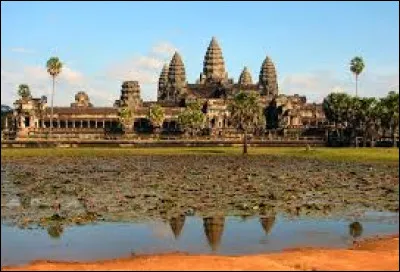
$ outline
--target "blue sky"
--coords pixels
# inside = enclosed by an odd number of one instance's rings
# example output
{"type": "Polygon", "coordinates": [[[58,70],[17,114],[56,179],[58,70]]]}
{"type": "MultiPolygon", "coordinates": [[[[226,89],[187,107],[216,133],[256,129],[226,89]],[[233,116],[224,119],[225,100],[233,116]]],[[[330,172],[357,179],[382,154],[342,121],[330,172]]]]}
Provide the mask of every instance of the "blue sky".
{"type": "Polygon", "coordinates": [[[138,80],[142,87],[143,100],[154,100],[156,96],[156,82],[163,63],[168,62],[174,51],[178,50],[183,58],[189,82],[194,82],[201,72],[204,55],[212,36],[216,36],[222,49],[228,73],[236,82],[244,65],[249,67],[253,77],[253,81],[257,81],[261,63],[268,54],[276,65],[281,93],[306,95],[310,101],[319,101],[331,91],[343,90],[350,93],[354,93],[354,80],[348,68],[348,63],[353,56],[360,55],[365,59],[366,69],[360,79],[360,94],[367,96],[383,96],[390,90],[398,90],[399,83],[399,2],[192,2],[13,2],[1,1],[1,103],[13,104],[18,83],[29,83],[35,96],[49,93],[51,85],[44,66],[49,57],[56,54],[65,64],[65,68],[58,81],[55,105],[67,105],[72,102],[75,93],[82,90],[87,92],[95,105],[109,106],[119,97],[122,80],[138,80]]]}

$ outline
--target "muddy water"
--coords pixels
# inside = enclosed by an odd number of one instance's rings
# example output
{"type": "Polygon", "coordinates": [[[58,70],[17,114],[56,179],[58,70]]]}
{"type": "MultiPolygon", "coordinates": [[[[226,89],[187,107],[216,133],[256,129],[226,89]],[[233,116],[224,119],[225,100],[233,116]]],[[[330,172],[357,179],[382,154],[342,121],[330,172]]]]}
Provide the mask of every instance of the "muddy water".
{"type": "Polygon", "coordinates": [[[282,215],[267,217],[210,217],[206,218],[183,216],[166,221],[158,220],[145,221],[136,223],[110,223],[104,222],[80,226],[41,228],[21,229],[17,227],[1,224],[1,265],[15,265],[24,264],[30,261],[40,259],[72,261],[87,261],[128,256],[132,254],[163,253],[167,252],[212,253],[228,255],[262,253],[282,250],[288,248],[308,246],[323,247],[346,247],[351,244],[353,240],[377,235],[398,233],[399,223],[399,213],[392,213],[370,212],[357,217],[349,218],[312,219],[306,217],[292,218],[282,215]]]}

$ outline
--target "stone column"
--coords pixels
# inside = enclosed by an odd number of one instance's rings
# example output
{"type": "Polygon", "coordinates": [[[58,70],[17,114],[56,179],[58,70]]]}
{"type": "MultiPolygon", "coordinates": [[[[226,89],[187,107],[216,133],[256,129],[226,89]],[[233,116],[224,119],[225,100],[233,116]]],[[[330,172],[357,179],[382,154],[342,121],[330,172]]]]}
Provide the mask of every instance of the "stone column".
{"type": "Polygon", "coordinates": [[[80,127],[82,130],[83,124],[83,120],[80,120],[80,127]]]}
{"type": "Polygon", "coordinates": [[[8,119],[6,116],[5,121],[5,129],[9,128],[8,127],[8,119]]]}
{"type": "Polygon", "coordinates": [[[95,128],[97,129],[98,128],[97,124],[98,120],[96,118],[95,121],[95,128]]]}
{"type": "Polygon", "coordinates": [[[103,128],[105,128],[105,120],[103,118],[103,128]]]}
{"type": "Polygon", "coordinates": [[[75,128],[75,120],[73,120],[72,123],[72,128],[75,128]]]}

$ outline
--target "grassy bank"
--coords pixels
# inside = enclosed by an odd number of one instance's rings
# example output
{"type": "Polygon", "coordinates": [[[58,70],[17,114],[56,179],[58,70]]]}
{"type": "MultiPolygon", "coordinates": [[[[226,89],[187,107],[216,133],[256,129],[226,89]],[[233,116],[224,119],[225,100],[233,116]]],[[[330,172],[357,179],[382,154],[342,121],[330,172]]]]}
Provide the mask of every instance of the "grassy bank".
{"type": "MultiPolygon", "coordinates": [[[[70,148],[50,148],[38,149],[32,148],[10,149],[1,149],[1,158],[6,160],[30,157],[41,157],[45,156],[66,157],[119,156],[150,155],[242,155],[242,147],[190,147],[184,148],[180,147],[174,148],[167,147],[165,148],[70,148]]],[[[303,147],[255,147],[249,149],[249,155],[267,155],[290,156],[295,156],[301,158],[310,158],[331,160],[344,161],[375,162],[399,162],[399,149],[395,148],[313,148],[309,152],[303,147]]]]}

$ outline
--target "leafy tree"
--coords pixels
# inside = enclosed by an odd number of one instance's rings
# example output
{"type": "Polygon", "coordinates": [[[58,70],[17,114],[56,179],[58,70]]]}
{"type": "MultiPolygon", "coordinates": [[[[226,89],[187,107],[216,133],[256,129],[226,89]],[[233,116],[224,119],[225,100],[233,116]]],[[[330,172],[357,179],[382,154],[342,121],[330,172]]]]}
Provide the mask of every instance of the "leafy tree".
{"type": "Polygon", "coordinates": [[[122,108],[121,107],[118,113],[122,124],[126,125],[133,121],[132,120],[133,115],[131,110],[129,108],[125,107],[122,108]]]}
{"type": "Polygon", "coordinates": [[[20,84],[18,87],[18,95],[22,98],[30,98],[31,96],[30,87],[26,84],[20,84]]]}
{"type": "Polygon", "coordinates": [[[241,91],[234,97],[232,101],[229,105],[229,110],[231,114],[232,124],[243,132],[243,154],[247,154],[247,134],[250,130],[255,128],[262,122],[263,116],[263,112],[262,108],[259,104],[259,100],[257,94],[253,92],[247,93],[241,91]]]}
{"type": "Polygon", "coordinates": [[[5,126],[6,120],[6,119],[11,112],[12,114],[13,109],[10,107],[6,105],[3,105],[2,103],[1,108],[1,129],[2,131],[5,126]]]}
{"type": "Polygon", "coordinates": [[[383,128],[390,131],[393,141],[393,146],[396,146],[395,135],[399,127],[399,93],[392,91],[385,97],[381,98],[378,104],[379,110],[378,110],[380,117],[382,129],[383,128]]]}
{"type": "Polygon", "coordinates": [[[330,93],[323,101],[323,109],[326,117],[329,121],[334,123],[336,129],[339,133],[340,140],[343,140],[343,129],[347,126],[350,119],[349,116],[355,113],[351,113],[351,97],[345,93],[330,93]]]}
{"type": "Polygon", "coordinates": [[[350,71],[355,75],[356,83],[356,96],[358,96],[358,78],[360,74],[361,74],[365,67],[364,61],[363,61],[362,57],[357,56],[353,58],[350,63],[350,71]]]}
{"type": "Polygon", "coordinates": [[[199,100],[194,102],[188,103],[185,109],[185,110],[180,113],[178,117],[178,122],[182,128],[186,131],[191,133],[191,135],[196,134],[199,130],[203,128],[205,120],[205,116],[203,112],[202,111],[202,105],[199,100]]]}
{"type": "Polygon", "coordinates": [[[164,121],[165,117],[165,112],[163,108],[159,105],[157,104],[155,104],[150,107],[148,117],[151,122],[158,132],[164,121]]]}
{"type": "Polygon", "coordinates": [[[47,61],[46,65],[47,71],[50,75],[52,78],[53,84],[52,89],[51,102],[51,106],[50,125],[50,137],[52,136],[53,120],[53,106],[55,87],[55,78],[61,73],[63,65],[61,61],[60,61],[58,57],[52,57],[47,61]]]}

